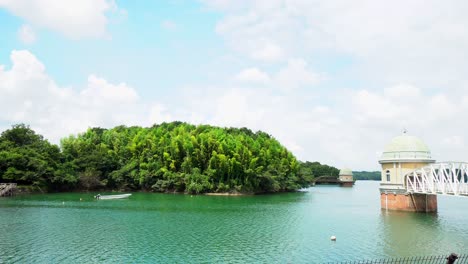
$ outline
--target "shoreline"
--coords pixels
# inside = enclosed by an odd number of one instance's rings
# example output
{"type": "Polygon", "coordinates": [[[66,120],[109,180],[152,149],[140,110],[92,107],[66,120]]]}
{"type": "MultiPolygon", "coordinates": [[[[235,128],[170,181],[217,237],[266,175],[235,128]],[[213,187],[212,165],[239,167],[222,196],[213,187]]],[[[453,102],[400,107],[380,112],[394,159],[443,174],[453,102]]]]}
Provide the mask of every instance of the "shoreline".
{"type": "Polygon", "coordinates": [[[233,193],[225,192],[219,193],[207,192],[209,193],[205,193],[201,195],[214,196],[241,196],[254,195],[254,193],[237,193],[239,192],[233,193]]]}
{"type": "Polygon", "coordinates": [[[153,193],[168,194],[191,195],[195,195],[218,196],[251,196],[260,195],[277,194],[291,192],[298,192],[301,190],[294,190],[271,192],[240,192],[236,191],[220,192],[210,192],[194,194],[183,192],[171,191],[157,192],[149,190],[134,190],[125,188],[119,189],[107,189],[107,188],[88,190],[79,189],[65,190],[51,190],[43,189],[37,186],[32,186],[22,185],[15,191],[15,195],[27,195],[40,194],[63,193],[88,193],[92,194],[97,193],[111,193],[109,194],[118,193],[153,193]]]}

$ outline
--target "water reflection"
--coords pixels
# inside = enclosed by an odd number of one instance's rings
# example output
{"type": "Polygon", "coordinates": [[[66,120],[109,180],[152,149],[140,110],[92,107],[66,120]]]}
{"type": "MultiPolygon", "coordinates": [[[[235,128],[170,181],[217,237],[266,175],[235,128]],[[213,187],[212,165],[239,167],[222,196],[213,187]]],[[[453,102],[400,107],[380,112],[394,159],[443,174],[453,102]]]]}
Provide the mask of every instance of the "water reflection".
{"type": "Polygon", "coordinates": [[[444,238],[440,230],[440,222],[436,213],[418,213],[408,212],[386,211],[382,210],[380,217],[380,221],[382,234],[381,234],[384,245],[383,249],[385,254],[389,256],[414,256],[414,252],[418,252],[419,255],[434,255],[434,246],[435,246],[443,242],[444,238]]]}
{"type": "Polygon", "coordinates": [[[317,263],[331,261],[349,261],[392,257],[448,254],[452,252],[465,253],[468,242],[468,203],[455,197],[439,198],[439,214],[425,214],[380,211],[379,182],[357,182],[353,188],[341,188],[337,186],[325,186],[310,188],[306,192],[234,197],[177,195],[161,194],[135,193],[131,199],[102,201],[92,200],[92,194],[68,193],[18,197],[0,200],[0,227],[8,239],[0,240],[0,247],[7,262],[30,263],[100,263],[104,262],[167,263],[213,262],[218,263],[317,263]],[[332,234],[338,238],[336,242],[329,241],[332,234]]]}

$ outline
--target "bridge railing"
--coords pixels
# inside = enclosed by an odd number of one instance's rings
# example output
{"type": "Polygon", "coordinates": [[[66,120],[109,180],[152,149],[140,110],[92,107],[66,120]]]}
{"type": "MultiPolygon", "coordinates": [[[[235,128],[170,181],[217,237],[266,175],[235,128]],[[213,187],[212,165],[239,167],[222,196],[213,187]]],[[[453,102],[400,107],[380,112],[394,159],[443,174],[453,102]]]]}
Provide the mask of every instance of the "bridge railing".
{"type": "Polygon", "coordinates": [[[462,162],[443,162],[429,165],[425,167],[416,170],[406,175],[406,187],[408,192],[415,193],[428,193],[437,194],[460,195],[468,196],[468,163],[462,162]]]}

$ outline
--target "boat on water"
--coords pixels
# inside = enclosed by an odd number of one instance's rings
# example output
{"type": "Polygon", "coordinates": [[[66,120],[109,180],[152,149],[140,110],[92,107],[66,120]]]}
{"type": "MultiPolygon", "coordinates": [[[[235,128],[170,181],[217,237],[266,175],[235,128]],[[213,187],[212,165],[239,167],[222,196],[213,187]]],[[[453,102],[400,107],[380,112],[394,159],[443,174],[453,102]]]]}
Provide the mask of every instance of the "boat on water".
{"type": "Polygon", "coordinates": [[[120,199],[127,198],[133,194],[127,194],[111,195],[103,195],[97,194],[99,195],[93,196],[98,200],[103,200],[120,199]]]}

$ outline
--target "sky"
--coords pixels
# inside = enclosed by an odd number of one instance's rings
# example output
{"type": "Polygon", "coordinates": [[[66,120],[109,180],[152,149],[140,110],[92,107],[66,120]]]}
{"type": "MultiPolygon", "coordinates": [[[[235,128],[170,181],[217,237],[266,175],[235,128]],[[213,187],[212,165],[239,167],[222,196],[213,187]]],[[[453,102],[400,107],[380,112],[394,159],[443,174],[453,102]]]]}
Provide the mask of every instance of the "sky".
{"type": "Polygon", "coordinates": [[[341,168],[348,167],[354,170],[379,170],[378,159],[386,144],[407,129],[409,134],[420,137],[429,147],[437,161],[468,161],[468,15],[468,2],[460,0],[381,0],[238,0],[162,1],[78,0],[0,0],[0,132],[23,122],[54,144],[59,144],[61,138],[86,131],[88,127],[145,126],[178,120],[196,124],[207,124],[226,127],[246,127],[267,132],[277,139],[302,161],[317,161],[341,168]]]}

